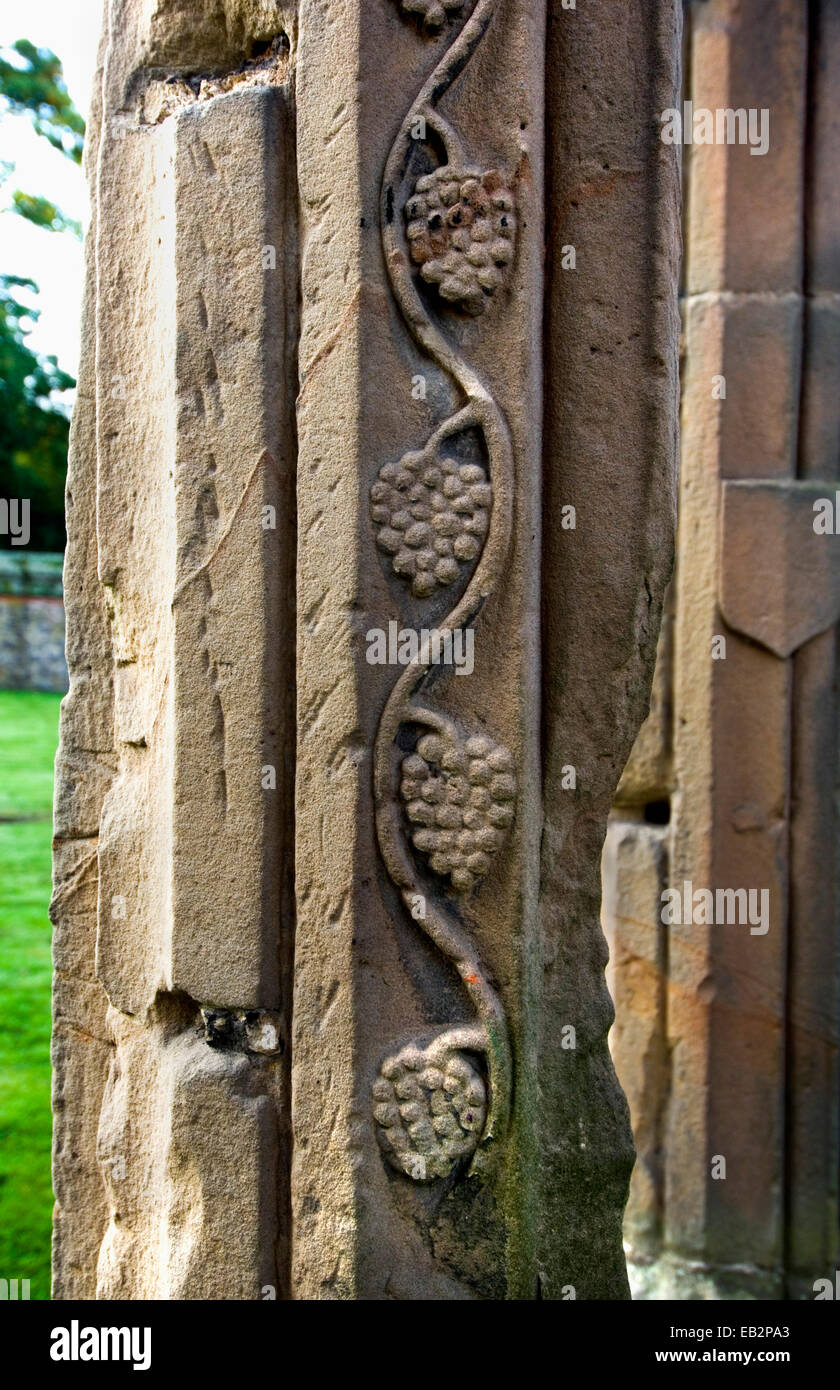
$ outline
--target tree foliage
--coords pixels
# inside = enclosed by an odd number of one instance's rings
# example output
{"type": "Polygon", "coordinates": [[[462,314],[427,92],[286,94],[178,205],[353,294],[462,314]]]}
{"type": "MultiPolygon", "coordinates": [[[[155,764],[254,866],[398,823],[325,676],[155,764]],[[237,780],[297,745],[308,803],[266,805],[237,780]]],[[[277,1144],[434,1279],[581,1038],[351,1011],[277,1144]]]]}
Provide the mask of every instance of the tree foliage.
{"type": "Polygon", "coordinates": [[[74,379],[58,367],[56,358],[39,356],[26,345],[26,337],[39,312],[20,303],[14,292],[21,289],[38,290],[33,281],[10,275],[0,275],[0,470],[3,480],[0,489],[4,496],[30,499],[31,543],[34,549],[61,550],[64,544],[63,502],[69,423],[66,413],[49,402],[51,393],[73,387],[74,379]]]}
{"type": "Polygon", "coordinates": [[[8,51],[16,56],[17,61],[5,57],[0,52],[0,100],[10,113],[27,115],[37,133],[47,139],[52,146],[80,165],[82,158],[85,122],[73,103],[64,81],[61,62],[50,50],[37,47],[27,40],[22,39],[15,42],[8,51]]]}
{"type": "Polygon", "coordinates": [[[36,225],[48,230],[72,232],[74,236],[81,238],[82,230],[79,222],[66,216],[55,204],[43,197],[28,194],[16,189],[12,195],[13,210],[36,225]]]}
{"type": "MultiPolygon", "coordinates": [[[[0,276],[0,495],[30,499],[31,544],[34,549],[59,550],[64,547],[64,492],[69,423],[66,411],[52,400],[52,393],[64,391],[75,385],[74,379],[59,368],[55,357],[42,357],[29,347],[26,340],[38,317],[38,311],[21,301],[21,291],[37,294],[38,288],[34,281],[6,273],[0,276]]],[[[81,162],[85,126],[67,91],[59,59],[51,52],[21,39],[0,55],[0,115],[27,115],[37,133],[77,165],[81,162]]],[[[8,212],[22,216],[38,227],[80,235],[82,229],[47,198],[14,190],[8,212]]],[[[9,178],[14,168],[5,163],[0,170],[0,178],[9,178]]]]}

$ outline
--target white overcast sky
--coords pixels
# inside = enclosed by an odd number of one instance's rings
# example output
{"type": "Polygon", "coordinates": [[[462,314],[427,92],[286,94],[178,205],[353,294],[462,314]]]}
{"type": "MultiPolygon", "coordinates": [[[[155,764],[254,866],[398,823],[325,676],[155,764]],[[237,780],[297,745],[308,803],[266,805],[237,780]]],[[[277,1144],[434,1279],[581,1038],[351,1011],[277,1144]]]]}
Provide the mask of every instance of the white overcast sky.
{"type": "MultiPolygon", "coordinates": [[[[61,366],[75,376],[78,362],[80,301],[83,269],[81,244],[71,234],[41,230],[14,213],[0,212],[0,273],[28,276],[40,286],[40,294],[29,302],[36,303],[42,314],[28,341],[36,351],[57,356],[61,366]]],[[[78,109],[86,118],[100,27],[102,0],[0,0],[0,49],[21,38],[53,50],[62,62],[68,87],[78,109]]],[[[8,206],[13,188],[52,200],[69,216],[86,223],[87,203],[82,170],[34,133],[27,117],[0,117],[0,160],[16,164],[15,172],[0,189],[0,208],[8,206]]]]}

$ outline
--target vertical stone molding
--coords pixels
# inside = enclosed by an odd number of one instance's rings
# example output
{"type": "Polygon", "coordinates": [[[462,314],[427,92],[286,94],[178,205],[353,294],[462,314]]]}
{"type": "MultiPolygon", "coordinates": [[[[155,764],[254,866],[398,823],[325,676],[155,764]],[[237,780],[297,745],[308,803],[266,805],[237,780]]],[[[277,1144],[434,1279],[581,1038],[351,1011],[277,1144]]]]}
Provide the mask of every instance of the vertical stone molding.
{"type": "Polygon", "coordinates": [[[637,746],[619,792],[605,855],[605,928],[613,946],[618,1021],[612,1047],[638,1135],[651,1152],[634,1177],[627,1229],[635,1291],[650,1297],[814,1297],[814,1280],[830,1277],[837,1264],[838,1087],[837,832],[836,626],[838,617],[838,538],[815,527],[821,497],[834,503],[838,468],[836,377],[838,354],[837,194],[825,162],[835,124],[839,22],[836,5],[713,1],[688,6],[685,95],[696,109],[766,112],[770,132],[767,153],[755,154],[746,143],[693,144],[686,152],[685,346],[680,517],[673,645],[663,647],[656,684],[664,692],[637,746]],[[750,888],[767,894],[767,929],[701,919],[662,924],[663,889],[684,893],[750,888]]]}
{"type": "Polygon", "coordinates": [[[77,417],[70,491],[96,499],[75,521],[68,564],[69,642],[94,644],[71,661],[59,770],[59,805],[77,771],[90,788],[83,810],[68,805],[56,870],[57,968],[76,1010],[57,1017],[58,1296],[184,1298],[427,1299],[627,1298],[620,1225],[633,1154],[626,1107],[605,1043],[612,1016],[598,913],[598,860],[614,788],[645,711],[673,544],[679,207],[677,152],[659,140],[658,112],[675,100],[680,30],[675,0],[588,1],[585,13],[523,0],[301,1],[295,10],[243,0],[214,8],[111,0],[101,76],[102,136],[90,165],[98,206],[88,301],[88,389],[77,417]],[[76,1095],[80,1026],[97,1041],[98,1073],[81,1110],[76,1095]],[[97,714],[98,743],[88,744],[82,721],[97,714]]]}
{"type": "Polygon", "coordinates": [[[294,705],[294,420],[297,278],[294,134],[286,47],[273,58],[269,81],[257,81],[246,33],[239,52],[225,51],[217,34],[183,27],[185,16],[115,0],[107,8],[101,75],[101,122],[87,150],[96,216],[87,242],[90,266],[83,366],[71,457],[67,581],[71,690],[63,709],[56,803],[56,1292],[59,1297],[252,1298],[286,1280],[288,1133],[288,977],[294,921],[291,860],[294,705]],[[212,62],[220,77],[212,85],[195,74],[212,62]]]}
{"type": "Polygon", "coordinates": [[[614,1013],[601,976],[607,954],[598,926],[600,895],[599,860],[610,803],[637,731],[639,707],[650,707],[650,675],[672,556],[670,541],[676,506],[673,466],[676,447],[678,325],[673,295],[680,250],[678,151],[660,142],[659,114],[677,101],[680,18],[670,5],[579,5],[574,28],[560,5],[550,7],[550,97],[547,247],[551,289],[546,324],[546,407],[543,595],[543,761],[544,815],[541,861],[541,977],[539,999],[540,1238],[544,1252],[542,1297],[562,1297],[557,1274],[571,1268],[579,1297],[619,1297],[627,1290],[623,1254],[613,1217],[623,1200],[631,1153],[623,1100],[613,1076],[605,1039],[614,1013]],[[578,249],[577,271],[564,270],[562,247],[570,243],[578,249]],[[575,1049],[557,1048],[569,1023],[578,1028],[575,1049]],[[568,1220],[585,1190],[589,1205],[586,1221],[568,1220]],[[566,532],[561,519],[566,506],[576,507],[576,531],[566,532]],[[575,767],[577,787],[571,792],[568,765],[575,767]]]}

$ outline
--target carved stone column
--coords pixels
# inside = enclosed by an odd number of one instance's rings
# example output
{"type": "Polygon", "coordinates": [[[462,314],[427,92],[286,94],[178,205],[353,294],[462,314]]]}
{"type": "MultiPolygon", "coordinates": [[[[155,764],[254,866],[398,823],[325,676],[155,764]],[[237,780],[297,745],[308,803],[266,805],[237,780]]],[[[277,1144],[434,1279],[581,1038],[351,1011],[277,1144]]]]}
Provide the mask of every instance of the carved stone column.
{"type": "Polygon", "coordinates": [[[633,1153],[626,1112],[605,1044],[611,1017],[598,916],[598,859],[613,788],[644,713],[672,542],[676,377],[677,161],[659,137],[658,113],[674,101],[679,28],[673,0],[569,8],[514,0],[302,0],[297,9],[229,1],[211,20],[200,5],[111,0],[102,67],[102,135],[90,163],[98,204],[88,305],[88,374],[75,425],[69,589],[71,676],[59,770],[60,808],[78,768],[88,794],[65,809],[57,865],[57,1289],[59,1296],[409,1299],[627,1297],[620,1224],[633,1153]],[[82,1106],[77,1098],[88,1038],[97,1062],[82,1106]]]}

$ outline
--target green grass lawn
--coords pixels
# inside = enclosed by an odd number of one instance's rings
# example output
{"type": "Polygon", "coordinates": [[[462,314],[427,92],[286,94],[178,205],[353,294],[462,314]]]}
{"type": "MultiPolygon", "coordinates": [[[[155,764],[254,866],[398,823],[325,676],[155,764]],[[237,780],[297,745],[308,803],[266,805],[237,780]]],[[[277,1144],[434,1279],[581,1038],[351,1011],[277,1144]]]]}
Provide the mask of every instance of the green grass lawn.
{"type": "Polygon", "coordinates": [[[50,925],[47,913],[50,890],[51,800],[60,695],[0,691],[0,1278],[30,1279],[32,1298],[49,1298],[50,1223],[52,1200],[49,1165],[51,1128],[49,1047],[50,1025],[50,925]]]}

